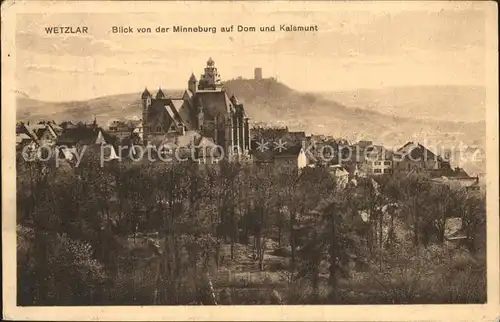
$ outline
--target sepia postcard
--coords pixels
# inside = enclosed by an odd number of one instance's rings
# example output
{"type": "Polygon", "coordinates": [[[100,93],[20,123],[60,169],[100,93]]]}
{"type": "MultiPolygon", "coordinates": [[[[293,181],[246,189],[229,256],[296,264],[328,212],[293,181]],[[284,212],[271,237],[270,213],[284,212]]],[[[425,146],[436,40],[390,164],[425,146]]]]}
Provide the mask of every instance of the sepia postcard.
{"type": "Polygon", "coordinates": [[[11,1],[2,2],[2,168],[3,318],[14,320],[119,320],[304,321],[425,320],[496,321],[500,318],[498,98],[498,22],[496,2],[476,1],[453,2],[203,1],[11,1]]]}

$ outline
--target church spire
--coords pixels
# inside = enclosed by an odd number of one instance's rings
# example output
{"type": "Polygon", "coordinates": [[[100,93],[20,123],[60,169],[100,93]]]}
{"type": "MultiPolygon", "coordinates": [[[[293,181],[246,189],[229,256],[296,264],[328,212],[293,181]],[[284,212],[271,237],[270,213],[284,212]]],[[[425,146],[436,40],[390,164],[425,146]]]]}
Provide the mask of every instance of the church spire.
{"type": "Polygon", "coordinates": [[[199,82],[198,89],[203,90],[215,90],[222,87],[222,85],[220,81],[220,76],[217,71],[217,69],[215,66],[215,61],[210,57],[207,62],[207,64],[204,70],[204,73],[201,77],[199,82]]]}
{"type": "Polygon", "coordinates": [[[207,62],[207,67],[213,67],[215,64],[214,60],[210,57],[209,58],[207,62]]]}
{"type": "Polygon", "coordinates": [[[159,89],[156,95],[156,99],[160,99],[165,98],[165,95],[162,90],[160,86],[159,89]]]}
{"type": "Polygon", "coordinates": [[[146,99],[151,96],[150,92],[148,90],[146,86],[145,89],[142,94],[141,97],[141,99],[146,99]]]}
{"type": "Polygon", "coordinates": [[[192,73],[189,79],[188,84],[188,89],[191,93],[195,93],[197,89],[198,83],[198,82],[194,74],[195,73],[192,73]]]}

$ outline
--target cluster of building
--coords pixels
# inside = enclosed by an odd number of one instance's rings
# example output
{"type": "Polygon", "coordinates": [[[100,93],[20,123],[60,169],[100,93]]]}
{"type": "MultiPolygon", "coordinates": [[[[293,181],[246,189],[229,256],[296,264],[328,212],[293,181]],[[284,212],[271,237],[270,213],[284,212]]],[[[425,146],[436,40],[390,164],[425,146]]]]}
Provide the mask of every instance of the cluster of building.
{"type": "MultiPolygon", "coordinates": [[[[478,178],[469,176],[463,169],[452,169],[449,160],[432,152],[421,144],[409,142],[393,152],[370,141],[362,141],[352,144],[343,139],[291,131],[287,128],[255,127],[250,129],[250,120],[241,101],[225,89],[214,61],[210,57],[199,79],[192,73],[188,80],[186,89],[182,93],[168,95],[160,88],[153,94],[147,88],[141,93],[139,107],[141,120],[113,121],[106,130],[97,125],[96,121],[90,124],[65,122],[58,124],[52,121],[35,124],[18,123],[16,141],[18,148],[30,147],[34,149],[38,146],[64,146],[69,159],[71,159],[71,151],[83,145],[111,145],[115,148],[126,146],[125,154],[117,151],[113,155],[128,156],[137,147],[152,147],[160,155],[171,153],[174,149],[192,153],[193,147],[196,151],[196,160],[203,164],[217,163],[222,157],[230,161],[247,161],[259,165],[273,165],[279,167],[289,167],[299,171],[306,167],[326,167],[339,181],[346,182],[354,177],[416,172],[429,174],[436,182],[459,185],[468,189],[479,189],[478,178]]],[[[262,80],[262,68],[255,68],[255,80],[262,80]]]]}

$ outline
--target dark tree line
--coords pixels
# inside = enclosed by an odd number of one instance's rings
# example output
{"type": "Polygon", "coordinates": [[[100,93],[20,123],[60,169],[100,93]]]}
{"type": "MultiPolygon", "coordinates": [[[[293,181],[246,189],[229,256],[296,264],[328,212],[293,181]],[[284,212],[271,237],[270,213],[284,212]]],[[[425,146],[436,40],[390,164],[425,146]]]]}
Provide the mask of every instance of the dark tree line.
{"type": "MultiPolygon", "coordinates": [[[[265,258],[269,240],[277,241],[278,247],[290,251],[283,268],[290,286],[288,301],[300,303],[342,303],[346,301],[344,282],[356,271],[372,271],[379,291],[387,296],[380,301],[411,301],[424,295],[416,287],[408,288],[408,277],[394,287],[394,275],[401,263],[412,259],[406,267],[426,257],[432,247],[444,247],[446,222],[451,217],[461,217],[465,249],[474,256],[484,252],[485,218],[485,197],[438,185],[421,176],[397,177],[359,178],[345,187],[337,185],[325,168],[306,168],[300,174],[294,169],[223,162],[216,166],[202,166],[187,162],[172,164],[145,163],[141,164],[109,163],[101,168],[96,154],[88,153],[77,168],[56,168],[52,162],[25,162],[19,158],[17,166],[18,278],[18,301],[20,305],[195,304],[216,304],[216,297],[211,286],[211,279],[225,262],[234,260],[237,245],[252,245],[254,265],[263,272],[268,269],[265,258]],[[306,299],[293,292],[303,285],[311,290],[306,299]],[[230,245],[229,259],[220,254],[222,245],[230,245]],[[411,291],[390,292],[394,289],[411,291]]],[[[411,276],[422,276],[418,271],[410,271],[411,276]]]]}

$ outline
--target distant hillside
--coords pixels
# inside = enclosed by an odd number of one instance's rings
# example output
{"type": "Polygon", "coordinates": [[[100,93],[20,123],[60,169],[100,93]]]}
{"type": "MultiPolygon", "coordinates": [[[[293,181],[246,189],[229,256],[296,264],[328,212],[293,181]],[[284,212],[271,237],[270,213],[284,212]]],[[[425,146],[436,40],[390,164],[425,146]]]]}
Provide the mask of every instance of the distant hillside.
{"type": "Polygon", "coordinates": [[[425,137],[429,139],[436,139],[449,143],[461,141],[480,144],[484,141],[485,133],[485,121],[463,122],[455,122],[453,117],[449,117],[447,121],[439,120],[425,120],[419,119],[420,113],[419,109],[414,110],[403,116],[392,113],[386,114],[377,110],[354,107],[339,103],[334,93],[327,96],[316,93],[304,93],[296,91],[271,79],[261,80],[230,80],[226,85],[228,91],[236,94],[240,99],[246,103],[246,109],[254,120],[265,121],[274,124],[285,124],[294,129],[302,129],[309,132],[321,134],[330,134],[344,137],[351,140],[356,140],[363,136],[389,144],[396,144],[414,137],[421,140],[425,137]]]}
{"type": "Polygon", "coordinates": [[[361,89],[353,91],[344,91],[321,93],[323,97],[333,98],[337,101],[348,106],[358,107],[390,115],[399,116],[409,116],[421,118],[430,118],[438,120],[471,121],[481,121],[485,119],[486,107],[486,91],[484,87],[462,86],[416,86],[414,87],[395,87],[379,89],[361,89]]]}
{"type": "MultiPolygon", "coordinates": [[[[454,122],[454,117],[450,116],[448,121],[419,120],[420,109],[410,110],[401,117],[393,113],[385,114],[375,110],[350,107],[336,102],[336,94],[323,95],[316,93],[305,93],[299,92],[271,79],[263,80],[231,80],[226,82],[225,86],[230,94],[234,93],[245,105],[246,110],[253,122],[264,122],[271,125],[286,125],[292,130],[302,130],[310,133],[332,135],[354,141],[367,138],[393,147],[409,141],[437,140],[448,146],[461,142],[484,146],[485,130],[485,121],[467,122],[454,122]]],[[[67,120],[92,120],[95,115],[99,124],[109,124],[111,119],[136,118],[140,117],[140,92],[136,93],[107,96],[86,101],[53,103],[36,101],[25,97],[18,97],[17,118],[34,120],[45,119],[58,121],[67,120]]],[[[177,90],[165,93],[168,95],[182,92],[177,90]]]]}

